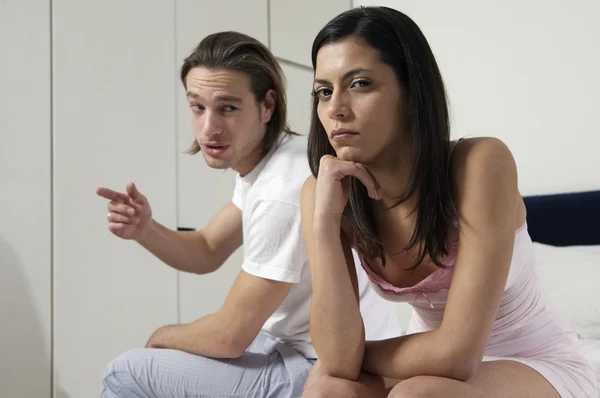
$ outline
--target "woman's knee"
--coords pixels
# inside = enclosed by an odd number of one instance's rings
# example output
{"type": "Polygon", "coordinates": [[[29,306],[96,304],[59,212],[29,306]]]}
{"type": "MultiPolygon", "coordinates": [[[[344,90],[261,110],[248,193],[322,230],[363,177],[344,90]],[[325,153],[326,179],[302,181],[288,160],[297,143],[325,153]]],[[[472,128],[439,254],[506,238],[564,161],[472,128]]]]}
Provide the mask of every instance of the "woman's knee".
{"type": "Polygon", "coordinates": [[[432,388],[437,383],[433,383],[432,377],[426,376],[417,376],[402,381],[393,387],[388,396],[388,398],[430,398],[434,392],[432,388]]]}
{"type": "Polygon", "coordinates": [[[345,380],[332,377],[325,375],[316,375],[307,381],[302,398],[331,398],[336,397],[343,398],[357,398],[361,396],[360,393],[356,388],[352,382],[345,380]]]}
{"type": "Polygon", "coordinates": [[[303,398],[318,398],[327,397],[352,398],[356,397],[367,398],[376,398],[385,397],[385,392],[384,383],[382,378],[364,373],[362,373],[357,381],[351,381],[329,376],[323,373],[322,368],[315,368],[306,382],[304,391],[303,398]]]}

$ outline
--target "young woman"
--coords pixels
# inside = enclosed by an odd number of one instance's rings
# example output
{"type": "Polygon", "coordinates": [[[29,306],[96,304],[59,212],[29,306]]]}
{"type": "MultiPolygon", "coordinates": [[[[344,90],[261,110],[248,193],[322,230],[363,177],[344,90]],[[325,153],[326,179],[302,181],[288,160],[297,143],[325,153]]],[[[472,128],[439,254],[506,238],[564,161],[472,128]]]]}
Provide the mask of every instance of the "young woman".
{"type": "Polygon", "coordinates": [[[318,34],[313,44],[314,100],[308,154],[314,177],[308,179],[302,191],[303,226],[310,257],[313,284],[311,332],[319,360],[306,386],[305,397],[328,396],[449,397],[571,398],[598,397],[599,391],[593,371],[577,348],[574,335],[565,327],[538,287],[531,241],[527,231],[525,207],[518,190],[517,169],[510,150],[496,138],[473,138],[451,142],[445,89],[433,53],[418,26],[408,16],[387,7],[354,8],[333,19],[318,34]],[[414,309],[407,336],[365,343],[351,249],[356,249],[375,289],[388,300],[410,303],[414,309]],[[383,390],[382,377],[390,387],[383,390]]]}

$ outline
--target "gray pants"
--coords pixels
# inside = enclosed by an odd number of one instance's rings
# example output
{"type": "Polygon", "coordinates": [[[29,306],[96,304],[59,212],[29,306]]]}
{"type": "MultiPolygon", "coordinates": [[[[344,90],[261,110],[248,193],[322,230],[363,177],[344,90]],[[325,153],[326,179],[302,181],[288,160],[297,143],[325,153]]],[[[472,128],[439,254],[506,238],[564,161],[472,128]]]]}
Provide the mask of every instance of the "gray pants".
{"type": "Polygon", "coordinates": [[[113,360],[107,367],[103,381],[102,398],[197,398],[201,397],[220,398],[230,397],[281,398],[296,398],[302,395],[303,387],[315,361],[305,357],[285,344],[276,341],[264,333],[260,333],[243,357],[223,360],[203,357],[176,350],[162,349],[132,349],[113,360]]]}

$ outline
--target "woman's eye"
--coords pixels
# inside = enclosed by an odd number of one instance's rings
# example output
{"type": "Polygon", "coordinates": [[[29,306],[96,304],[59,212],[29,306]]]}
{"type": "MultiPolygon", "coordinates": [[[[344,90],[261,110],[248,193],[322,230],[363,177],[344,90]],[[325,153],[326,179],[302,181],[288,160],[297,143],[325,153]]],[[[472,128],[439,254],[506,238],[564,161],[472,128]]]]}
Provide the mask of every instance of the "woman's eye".
{"type": "Polygon", "coordinates": [[[320,89],[315,92],[318,97],[320,98],[324,98],[328,97],[332,94],[332,90],[331,90],[327,88],[323,88],[321,89],[320,89]]]}
{"type": "Polygon", "coordinates": [[[355,87],[365,87],[370,85],[371,83],[365,80],[358,80],[354,82],[353,82],[352,86],[355,87]]]}

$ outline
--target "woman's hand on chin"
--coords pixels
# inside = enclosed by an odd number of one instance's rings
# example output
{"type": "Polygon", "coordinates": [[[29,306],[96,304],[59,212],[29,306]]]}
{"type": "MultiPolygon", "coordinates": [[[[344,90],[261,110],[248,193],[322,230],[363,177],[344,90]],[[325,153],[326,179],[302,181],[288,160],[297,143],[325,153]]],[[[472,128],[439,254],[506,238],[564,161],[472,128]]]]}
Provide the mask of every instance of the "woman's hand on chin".
{"type": "Polygon", "coordinates": [[[354,177],[360,180],[367,189],[369,196],[376,201],[382,198],[375,181],[362,163],[344,160],[330,155],[324,155],[320,161],[319,171],[317,179],[315,198],[315,221],[322,219],[326,219],[332,221],[340,221],[344,209],[349,199],[349,177],[354,177]]]}

